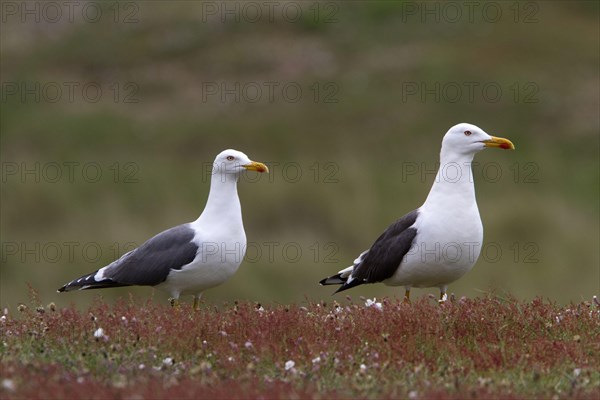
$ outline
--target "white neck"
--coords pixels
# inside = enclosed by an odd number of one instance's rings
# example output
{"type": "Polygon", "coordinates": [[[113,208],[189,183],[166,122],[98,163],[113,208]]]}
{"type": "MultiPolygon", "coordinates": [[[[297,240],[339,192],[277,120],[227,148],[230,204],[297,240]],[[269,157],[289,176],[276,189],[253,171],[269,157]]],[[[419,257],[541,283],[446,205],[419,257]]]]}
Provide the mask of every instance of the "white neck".
{"type": "Polygon", "coordinates": [[[436,177],[429,194],[422,208],[447,209],[450,198],[455,207],[461,207],[476,204],[473,177],[471,166],[475,154],[458,154],[454,152],[445,151],[443,147],[440,156],[440,165],[436,177]]]}
{"type": "Polygon", "coordinates": [[[209,196],[204,210],[195,223],[201,223],[205,226],[223,226],[223,224],[242,224],[242,220],[241,207],[237,191],[237,187],[238,175],[235,174],[217,173],[212,175],[209,196]]]}

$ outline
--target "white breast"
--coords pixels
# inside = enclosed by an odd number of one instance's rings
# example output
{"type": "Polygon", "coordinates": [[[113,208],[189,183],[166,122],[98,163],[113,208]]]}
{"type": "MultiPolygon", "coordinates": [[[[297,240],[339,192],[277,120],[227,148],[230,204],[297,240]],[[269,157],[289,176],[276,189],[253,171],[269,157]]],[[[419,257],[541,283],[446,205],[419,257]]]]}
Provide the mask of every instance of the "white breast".
{"type": "Polygon", "coordinates": [[[462,166],[461,178],[453,182],[441,177],[439,172],[425,203],[419,210],[419,215],[413,227],[418,230],[412,247],[401,263],[393,277],[387,280],[385,284],[421,287],[444,286],[460,278],[472,268],[478,259],[481,250],[483,237],[483,228],[476,202],[470,164],[462,161],[456,165],[462,166]]]}
{"type": "Polygon", "coordinates": [[[430,287],[446,285],[458,279],[472,269],[480,254],[483,235],[482,225],[478,213],[466,218],[458,213],[454,215],[448,215],[443,219],[433,219],[431,215],[424,213],[419,216],[414,226],[417,230],[417,234],[410,250],[403,260],[400,266],[392,278],[384,283],[391,285],[398,285],[420,287],[430,287]]]}
{"type": "Polygon", "coordinates": [[[217,232],[210,233],[198,231],[193,241],[199,246],[196,258],[189,264],[178,270],[172,270],[167,279],[161,286],[175,297],[181,294],[198,294],[205,290],[222,284],[234,275],[243,260],[247,246],[244,228],[231,231],[227,229],[217,232]],[[211,240],[205,240],[208,236],[211,240]]]}

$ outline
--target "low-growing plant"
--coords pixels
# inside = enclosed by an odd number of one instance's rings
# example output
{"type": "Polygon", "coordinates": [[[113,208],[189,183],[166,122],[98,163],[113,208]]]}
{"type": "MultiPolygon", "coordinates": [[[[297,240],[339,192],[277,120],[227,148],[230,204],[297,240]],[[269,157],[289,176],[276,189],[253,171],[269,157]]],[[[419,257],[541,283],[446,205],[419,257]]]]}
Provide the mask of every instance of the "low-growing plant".
{"type": "Polygon", "coordinates": [[[264,305],[248,302],[236,302],[219,306],[205,304],[198,313],[186,307],[176,308],[128,299],[111,306],[100,299],[85,312],[74,306],[59,309],[52,303],[45,305],[33,294],[29,305],[21,305],[15,310],[4,310],[0,320],[1,395],[3,399],[30,398],[421,398],[521,398],[525,397],[596,398],[600,395],[600,306],[592,301],[561,307],[538,298],[526,302],[489,295],[481,298],[453,300],[440,305],[426,297],[407,305],[396,299],[331,302],[308,301],[299,305],[264,305]]]}

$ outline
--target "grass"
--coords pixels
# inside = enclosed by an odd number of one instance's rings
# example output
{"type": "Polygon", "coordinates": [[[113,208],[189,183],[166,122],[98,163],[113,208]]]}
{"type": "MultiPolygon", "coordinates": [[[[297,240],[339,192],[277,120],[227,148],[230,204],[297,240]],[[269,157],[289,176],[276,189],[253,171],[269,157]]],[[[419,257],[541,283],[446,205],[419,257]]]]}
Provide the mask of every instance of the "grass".
{"type": "MultiPolygon", "coordinates": [[[[97,104],[86,100],[79,89],[72,103],[65,95],[59,102],[24,100],[19,95],[8,95],[0,107],[0,166],[21,165],[30,170],[37,164],[79,162],[73,183],[67,179],[68,169],[57,183],[9,174],[0,183],[0,243],[19,248],[14,254],[0,249],[0,308],[27,302],[27,282],[39,289],[42,297],[62,307],[76,300],[81,307],[90,306],[95,294],[52,296],[63,283],[112,262],[128,242],[140,243],[165,229],[197,218],[205,202],[209,186],[201,171],[223,149],[233,147],[272,167],[272,173],[259,182],[240,182],[239,189],[248,241],[260,243],[266,255],[268,243],[277,242],[275,257],[244,264],[233,279],[209,297],[213,301],[240,298],[289,304],[329,295],[316,282],[350,264],[393,221],[422,204],[435,176],[418,173],[402,179],[404,163],[430,171],[438,160],[441,137],[455,122],[472,122],[498,136],[509,137],[518,148],[513,152],[488,151],[477,155],[474,178],[487,243],[498,243],[503,250],[501,259],[493,263],[481,258],[471,274],[451,286],[454,293],[475,297],[474,288],[497,287],[525,301],[542,294],[564,305],[599,295],[599,146],[598,1],[538,1],[537,23],[513,23],[514,2],[496,2],[503,11],[499,23],[482,22],[480,4],[474,22],[468,22],[469,7],[459,1],[463,19],[456,23],[439,23],[431,16],[422,21],[417,14],[406,21],[403,2],[375,1],[338,2],[337,23],[310,24],[314,2],[301,2],[306,20],[290,24],[278,16],[273,23],[221,23],[218,16],[203,23],[202,2],[139,1],[138,23],[115,24],[110,17],[115,2],[103,2],[107,19],[99,23],[36,23],[33,17],[8,16],[0,28],[0,70],[3,83],[77,84],[98,83],[105,94],[97,104]],[[305,96],[296,103],[285,101],[278,90],[274,102],[222,101],[220,96],[203,97],[203,83],[227,84],[299,83],[305,96]],[[486,101],[478,89],[471,103],[466,93],[459,102],[411,96],[403,100],[404,84],[423,83],[429,88],[440,85],[474,83],[480,89],[489,82],[500,85],[504,93],[499,102],[486,101]],[[133,163],[138,166],[137,183],[114,182],[111,165],[133,163]],[[538,85],[537,104],[514,100],[512,85],[518,83],[522,93],[528,81],[538,85]],[[87,183],[80,172],[86,163],[100,163],[103,174],[100,182],[87,183]],[[328,82],[338,86],[337,103],[314,102],[314,83],[323,97],[328,82]],[[305,257],[297,264],[290,263],[279,251],[288,243],[299,244],[305,257]],[[335,183],[314,179],[314,165],[336,165],[335,183]],[[282,165],[300,164],[303,178],[296,183],[283,178],[282,165]],[[498,165],[503,175],[497,183],[483,178],[483,166],[498,165]],[[102,248],[102,258],[91,262],[82,249],[88,242],[102,248]],[[34,248],[56,243],[64,250],[58,260],[34,248]],[[125,103],[126,83],[137,84],[136,103],[125,103]],[[336,244],[335,263],[326,262],[325,244],[336,244]],[[536,262],[528,262],[525,246],[537,245],[536,262]],[[536,166],[535,182],[526,182],[527,164],[536,166]],[[79,243],[72,257],[65,246],[73,241],[79,243]],[[315,261],[314,243],[322,248],[315,261]],[[113,85],[122,88],[115,101],[113,85]]],[[[361,296],[394,296],[397,288],[370,287],[356,289],[361,296]]],[[[130,288],[105,292],[107,301],[126,295],[130,288]]]]}
{"type": "MultiPolygon", "coordinates": [[[[311,2],[303,2],[306,19],[299,22],[228,23],[202,22],[202,2],[139,1],[138,23],[37,23],[33,17],[10,16],[0,26],[2,83],[99,83],[105,94],[98,103],[86,101],[78,90],[74,101],[23,101],[20,96],[6,96],[0,107],[0,154],[3,166],[74,162],[101,164],[104,179],[90,184],[78,172],[74,181],[51,182],[3,174],[0,189],[0,307],[7,310],[0,318],[0,398],[442,398],[600,398],[600,335],[598,307],[585,301],[598,293],[599,272],[598,65],[598,2],[537,2],[536,23],[513,23],[513,2],[500,2],[504,17],[497,23],[482,22],[479,12],[475,22],[439,23],[432,18],[403,20],[402,4],[382,1],[340,2],[335,24],[311,24],[311,2]],[[482,257],[472,272],[450,289],[470,298],[440,306],[426,297],[406,307],[392,298],[382,301],[382,311],[360,300],[323,303],[317,300],[330,294],[316,282],[348,265],[395,219],[422,204],[434,176],[401,178],[404,163],[431,168],[438,160],[440,135],[461,120],[474,123],[517,144],[517,152],[480,154],[475,178],[486,243],[497,243],[504,252],[496,263],[482,257]],[[261,245],[263,256],[242,266],[236,276],[207,298],[213,303],[240,297],[251,301],[204,306],[201,312],[168,309],[165,294],[156,294],[154,303],[138,300],[148,295],[149,288],[124,288],[98,293],[54,294],[63,283],[112,262],[131,241],[140,244],[158,232],[198,217],[206,198],[209,183],[202,177],[202,166],[230,146],[272,166],[271,180],[239,185],[248,240],[261,245]],[[274,102],[221,102],[218,96],[203,100],[203,83],[298,83],[306,94],[297,104],[283,100],[280,92],[274,102]],[[427,84],[498,83],[505,93],[499,102],[485,101],[478,90],[474,101],[402,99],[404,83],[427,84]],[[111,165],[137,164],[137,183],[114,182],[111,165]],[[514,99],[511,88],[533,82],[539,89],[536,104],[514,99]],[[313,100],[313,84],[324,90],[328,82],[338,86],[337,104],[313,100]],[[337,166],[336,184],[313,179],[314,164],[337,166]],[[293,184],[284,179],[279,166],[294,162],[302,166],[303,178],[293,184]],[[280,250],[289,242],[302,247],[303,258],[292,264],[280,250]],[[501,181],[485,181],[480,168],[491,163],[501,166],[501,181]],[[492,286],[515,297],[478,296],[475,289],[492,286]],[[87,243],[101,247],[103,256],[91,262],[82,249],[87,243]],[[127,82],[137,84],[136,103],[123,102],[127,82]],[[56,243],[63,251],[59,258],[35,248],[56,243]],[[40,298],[27,299],[26,283],[40,289],[40,298]],[[537,167],[534,182],[525,182],[528,163],[537,167]],[[112,85],[120,84],[121,96],[115,101],[112,85]],[[538,248],[532,263],[526,248],[538,248]],[[327,244],[338,248],[330,261],[327,244]],[[79,244],[71,256],[65,244],[79,244]],[[117,301],[131,292],[137,300],[117,301]],[[272,243],[278,244],[273,257],[267,254],[272,243]]],[[[367,285],[355,289],[354,296],[393,296],[399,289],[367,285]]]]}
{"type": "Polygon", "coordinates": [[[364,299],[323,302],[306,301],[300,305],[264,305],[248,302],[227,303],[220,307],[206,305],[198,313],[185,306],[177,309],[151,302],[121,301],[113,306],[99,299],[85,312],[73,306],[59,308],[52,303],[45,306],[34,295],[29,305],[20,305],[17,310],[6,310],[0,319],[1,397],[5,399],[32,398],[136,398],[439,398],[599,398],[600,387],[600,304],[586,301],[562,307],[538,298],[528,302],[488,295],[481,298],[452,300],[442,305],[427,297],[408,305],[396,299],[385,299],[368,307],[364,299]]]}

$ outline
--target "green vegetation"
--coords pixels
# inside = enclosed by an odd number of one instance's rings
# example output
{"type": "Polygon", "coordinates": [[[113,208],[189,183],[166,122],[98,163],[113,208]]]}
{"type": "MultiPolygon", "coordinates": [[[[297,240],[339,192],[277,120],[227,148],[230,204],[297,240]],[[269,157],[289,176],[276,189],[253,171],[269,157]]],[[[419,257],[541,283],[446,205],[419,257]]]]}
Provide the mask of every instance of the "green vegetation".
{"type": "Polygon", "coordinates": [[[279,10],[254,22],[241,8],[229,15],[209,7],[240,7],[263,2],[85,2],[102,6],[98,22],[82,18],[80,1],[70,22],[67,9],[57,21],[46,7],[63,7],[63,2],[7,2],[1,2],[0,205],[0,398],[5,399],[38,398],[324,398],[565,398],[598,399],[600,395],[600,306],[589,300],[600,291],[599,218],[599,2],[482,2],[471,16],[464,7],[457,21],[447,4],[463,6],[462,2],[275,2],[300,7],[303,15],[291,19],[279,10]],[[441,137],[451,125],[468,121],[516,143],[516,152],[486,151],[477,156],[473,174],[485,232],[484,253],[472,272],[448,288],[454,299],[441,306],[417,290],[413,305],[400,304],[398,288],[365,285],[351,290],[356,302],[316,283],[351,263],[392,221],[422,204],[434,177],[441,137]],[[167,307],[166,294],[139,287],[56,295],[55,290],[67,281],[105,265],[158,232],[199,216],[208,192],[209,167],[216,153],[231,146],[270,166],[270,176],[246,175],[239,186],[249,247],[245,262],[229,282],[206,293],[201,312],[167,307]],[[495,19],[481,12],[487,5],[501,8],[495,19]],[[20,9],[24,5],[41,9],[41,19],[20,9]],[[363,296],[382,298],[381,305],[366,306],[363,296]],[[40,293],[29,300],[28,284],[40,293]]]}
{"type": "MultiPolygon", "coordinates": [[[[538,295],[565,304],[591,298],[599,290],[598,64],[598,4],[594,2],[524,2],[516,23],[512,3],[500,3],[503,17],[488,23],[478,11],[471,22],[464,18],[457,22],[409,14],[405,2],[345,2],[314,17],[314,3],[302,3],[303,17],[290,22],[277,13],[273,20],[228,22],[207,14],[202,2],[138,2],[137,9],[121,8],[117,24],[109,17],[92,24],[77,16],[74,22],[53,23],[8,15],[1,27],[2,55],[1,154],[2,158],[0,304],[14,310],[18,303],[27,301],[27,282],[61,307],[73,302],[85,308],[98,293],[53,293],[66,281],[107,264],[128,248],[171,226],[195,219],[202,209],[208,190],[206,168],[218,152],[231,146],[273,166],[271,176],[245,179],[239,186],[248,240],[256,245],[237,275],[227,284],[206,294],[205,301],[216,302],[238,298],[250,301],[296,303],[305,297],[329,299],[330,290],[317,285],[318,280],[350,264],[390,222],[422,204],[431,184],[442,135],[455,122],[473,122],[492,134],[510,138],[518,147],[516,152],[487,151],[477,156],[474,178],[489,251],[465,278],[451,286],[449,291],[472,298],[492,288],[529,300],[538,295]],[[39,101],[9,85],[41,85],[39,101]],[[295,103],[281,91],[286,84],[301,87],[302,95],[295,103]],[[100,87],[103,94],[96,103],[82,88],[91,83],[100,87]],[[503,91],[497,101],[481,91],[486,83],[503,91]],[[52,83],[64,89],[62,97],[52,102],[52,83]],[[236,88],[239,101],[219,90],[236,88]],[[73,102],[67,97],[69,81],[75,85],[73,102]],[[252,89],[258,86],[263,94],[254,102],[252,89]],[[271,102],[266,84],[277,85],[271,102]],[[472,102],[468,98],[468,85],[475,87],[472,102]],[[57,164],[62,177],[54,182],[57,164]],[[134,10],[133,20],[123,21],[134,10]]],[[[398,289],[377,286],[356,288],[353,296],[398,296],[398,289]]],[[[126,288],[101,292],[109,302],[132,293],[147,300],[152,290],[126,288]]],[[[108,2],[103,14],[112,16],[115,5],[108,2]]],[[[166,295],[157,293],[157,304],[166,300],[166,295]]]]}
{"type": "Polygon", "coordinates": [[[80,311],[73,306],[62,308],[51,304],[44,306],[35,297],[29,306],[21,305],[18,311],[0,317],[1,394],[3,399],[34,398],[60,399],[67,398],[258,398],[426,398],[447,399],[470,398],[547,398],[594,399],[600,394],[600,303],[583,302],[562,307],[537,299],[526,302],[489,296],[484,298],[452,300],[440,306],[434,301],[424,298],[410,305],[387,299],[369,306],[347,300],[329,303],[306,301],[300,305],[270,306],[247,302],[227,303],[220,307],[206,305],[201,311],[194,312],[189,308],[172,309],[154,302],[122,301],[113,306],[98,300],[89,310],[80,311]]]}

